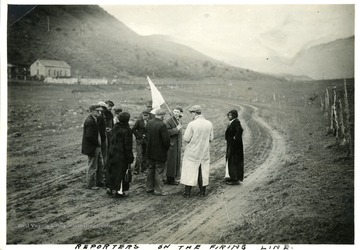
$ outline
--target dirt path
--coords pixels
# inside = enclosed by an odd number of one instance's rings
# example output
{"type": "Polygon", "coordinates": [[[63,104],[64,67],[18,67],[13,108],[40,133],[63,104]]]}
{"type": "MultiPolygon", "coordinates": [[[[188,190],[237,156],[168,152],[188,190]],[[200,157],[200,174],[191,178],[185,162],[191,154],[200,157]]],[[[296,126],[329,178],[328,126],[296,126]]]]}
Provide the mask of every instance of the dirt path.
{"type": "Polygon", "coordinates": [[[20,183],[24,186],[16,192],[12,192],[13,186],[8,183],[8,202],[7,206],[8,228],[8,243],[39,243],[43,244],[96,243],[102,242],[111,243],[219,243],[219,233],[238,220],[248,211],[248,198],[263,182],[268,174],[281,164],[285,151],[285,143],[282,137],[259,117],[257,108],[248,104],[239,106],[242,124],[245,130],[244,136],[246,173],[244,182],[239,186],[227,186],[223,183],[224,167],[224,158],[212,163],[212,169],[208,191],[208,196],[204,198],[197,196],[198,190],[193,188],[193,196],[188,199],[182,198],[183,186],[165,186],[170,195],[165,197],[159,197],[146,194],[144,189],[145,179],[144,174],[135,177],[131,187],[130,196],[124,200],[115,200],[107,196],[104,190],[92,191],[83,188],[82,184],[86,164],[78,153],[77,144],[71,136],[61,145],[67,145],[54,150],[51,146],[51,141],[44,145],[44,158],[38,157],[38,164],[45,162],[49,166],[56,165],[48,170],[42,168],[37,171],[27,167],[25,158],[21,163],[21,157],[17,157],[16,171],[22,170],[20,183]],[[61,164],[47,159],[49,155],[62,157],[61,164]],[[73,153],[64,153],[69,151],[69,147],[73,147],[73,153]]]}
{"type": "MultiPolygon", "coordinates": [[[[245,216],[244,212],[249,204],[247,203],[249,196],[257,187],[261,186],[269,171],[280,165],[285,152],[285,143],[282,137],[258,116],[258,108],[248,105],[242,106],[238,106],[241,110],[240,116],[247,121],[241,125],[249,133],[244,134],[244,143],[248,156],[255,155],[259,156],[259,160],[265,160],[262,164],[257,166],[254,162],[248,162],[247,168],[252,170],[252,172],[245,174],[245,179],[241,186],[225,186],[221,195],[211,196],[203,202],[198,212],[193,215],[187,224],[178,229],[177,233],[168,238],[168,242],[179,243],[184,243],[184,239],[188,243],[201,243],[203,244],[217,242],[216,240],[225,228],[232,225],[242,217],[240,216],[245,216]],[[258,153],[263,151],[265,153],[258,153]]],[[[224,164],[223,159],[212,165],[212,169],[223,169],[224,164]]]]}

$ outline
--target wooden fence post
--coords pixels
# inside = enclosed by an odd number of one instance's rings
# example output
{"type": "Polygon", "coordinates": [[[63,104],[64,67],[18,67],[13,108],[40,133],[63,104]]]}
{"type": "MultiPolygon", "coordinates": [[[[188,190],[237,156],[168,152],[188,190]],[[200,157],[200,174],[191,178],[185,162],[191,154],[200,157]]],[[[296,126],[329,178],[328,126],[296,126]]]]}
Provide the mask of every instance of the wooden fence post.
{"type": "Polygon", "coordinates": [[[328,117],[329,115],[329,109],[330,105],[329,94],[328,89],[326,89],[325,94],[325,98],[324,102],[325,108],[325,116],[328,117]]]}
{"type": "Polygon", "coordinates": [[[342,101],[340,97],[340,96],[338,97],[339,111],[338,109],[339,119],[340,132],[339,134],[341,139],[342,137],[342,141],[339,143],[345,145],[345,129],[343,115],[343,110],[342,101]]]}
{"type": "Polygon", "coordinates": [[[321,95],[320,96],[320,108],[323,112],[324,108],[324,102],[321,95]]]}
{"type": "Polygon", "coordinates": [[[345,143],[348,143],[349,147],[349,156],[353,156],[353,141],[351,137],[350,118],[350,114],[348,100],[347,88],[346,79],[344,79],[344,108],[345,120],[345,124],[344,139],[345,143]]]}
{"type": "Polygon", "coordinates": [[[337,97],[336,88],[337,87],[333,88],[333,99],[332,110],[332,114],[331,118],[332,120],[332,124],[333,134],[337,137],[338,137],[338,133],[339,127],[337,111],[336,107],[337,97]]]}

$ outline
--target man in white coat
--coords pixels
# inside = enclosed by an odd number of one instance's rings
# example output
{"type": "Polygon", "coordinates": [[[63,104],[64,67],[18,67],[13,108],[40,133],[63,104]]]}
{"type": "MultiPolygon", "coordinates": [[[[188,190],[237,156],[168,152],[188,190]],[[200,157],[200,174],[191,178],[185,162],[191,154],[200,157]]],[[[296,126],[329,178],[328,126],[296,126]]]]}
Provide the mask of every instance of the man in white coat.
{"type": "Polygon", "coordinates": [[[209,183],[210,163],[210,142],[214,139],[213,130],[213,126],[211,122],[205,119],[205,118],[201,113],[201,107],[198,105],[194,105],[189,110],[193,120],[188,124],[183,137],[183,140],[188,143],[185,149],[183,159],[180,183],[185,185],[185,191],[183,196],[187,198],[190,197],[192,186],[196,186],[199,185],[200,192],[200,196],[205,196],[206,187],[209,183]]]}

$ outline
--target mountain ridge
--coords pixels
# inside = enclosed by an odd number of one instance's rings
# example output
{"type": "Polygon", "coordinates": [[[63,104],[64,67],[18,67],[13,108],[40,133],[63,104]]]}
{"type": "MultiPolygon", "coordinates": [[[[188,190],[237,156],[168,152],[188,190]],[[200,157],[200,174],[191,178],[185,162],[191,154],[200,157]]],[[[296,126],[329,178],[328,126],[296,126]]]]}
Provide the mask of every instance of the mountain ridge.
{"type": "Polygon", "coordinates": [[[164,41],[164,36],[142,36],[131,30],[126,25],[109,14],[103,9],[96,5],[38,5],[32,11],[8,28],[8,63],[29,65],[39,58],[63,60],[72,66],[73,76],[82,77],[105,77],[110,78],[117,77],[121,78],[142,77],[149,75],[155,75],[159,77],[174,77],[186,79],[200,79],[213,77],[230,79],[251,80],[262,78],[277,79],[276,77],[225,64],[209,57],[187,46],[170,41],[164,41]]]}

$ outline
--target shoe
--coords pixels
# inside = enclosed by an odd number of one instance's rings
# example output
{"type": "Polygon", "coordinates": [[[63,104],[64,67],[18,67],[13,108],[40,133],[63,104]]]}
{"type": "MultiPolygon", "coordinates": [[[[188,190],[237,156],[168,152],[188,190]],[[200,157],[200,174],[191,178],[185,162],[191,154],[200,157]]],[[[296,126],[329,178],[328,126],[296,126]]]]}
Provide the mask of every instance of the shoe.
{"type": "Polygon", "coordinates": [[[128,195],[124,193],[122,194],[121,194],[117,192],[114,194],[115,199],[116,198],[123,198],[128,197],[128,195]]]}
{"type": "Polygon", "coordinates": [[[206,193],[202,192],[200,192],[199,195],[201,197],[206,197],[208,195],[206,193]]]}
{"type": "Polygon", "coordinates": [[[95,186],[102,188],[100,187],[105,187],[105,184],[104,183],[100,183],[95,186]]]}
{"type": "Polygon", "coordinates": [[[147,190],[146,193],[154,193],[154,190],[147,190]]]}
{"type": "Polygon", "coordinates": [[[185,198],[190,198],[190,195],[186,193],[184,193],[181,195],[185,198]]]}
{"type": "Polygon", "coordinates": [[[179,185],[179,183],[175,181],[171,181],[173,182],[167,182],[167,185],[179,185]]]}
{"type": "Polygon", "coordinates": [[[107,188],[106,193],[107,194],[112,197],[114,195],[111,189],[107,188]]]}
{"type": "Polygon", "coordinates": [[[166,196],[169,194],[167,192],[155,193],[154,191],[154,195],[159,196],[166,196]]]}
{"type": "Polygon", "coordinates": [[[200,188],[200,191],[199,196],[201,197],[205,197],[206,195],[206,186],[204,186],[200,188]]]}
{"type": "Polygon", "coordinates": [[[240,184],[239,181],[235,180],[237,181],[234,180],[233,180],[226,181],[226,184],[229,185],[239,185],[240,184]]]}
{"type": "Polygon", "coordinates": [[[191,186],[187,186],[186,184],[185,189],[183,195],[183,197],[188,198],[190,197],[191,193],[192,186],[191,188],[191,186]]]}

